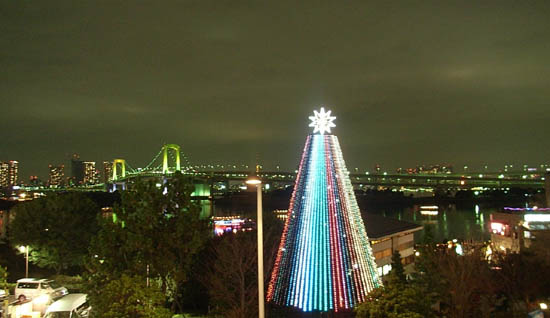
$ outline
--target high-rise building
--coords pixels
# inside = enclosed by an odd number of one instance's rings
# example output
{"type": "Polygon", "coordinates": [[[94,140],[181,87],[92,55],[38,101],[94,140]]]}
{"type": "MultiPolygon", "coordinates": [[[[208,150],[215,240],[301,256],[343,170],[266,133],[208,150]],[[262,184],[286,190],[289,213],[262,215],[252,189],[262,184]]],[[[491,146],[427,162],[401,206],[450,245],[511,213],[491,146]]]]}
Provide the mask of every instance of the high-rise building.
{"type": "Polygon", "coordinates": [[[49,167],[49,187],[57,188],[63,186],[64,178],[64,165],[55,166],[50,164],[49,167]]]}
{"type": "Polygon", "coordinates": [[[82,183],[86,185],[92,185],[98,183],[98,177],[97,179],[98,174],[96,169],[95,167],[96,163],[91,161],[85,161],[87,162],[83,162],[84,172],[83,182],[82,183]]]}
{"type": "Polygon", "coordinates": [[[81,185],[84,181],[85,171],[84,166],[84,162],[80,160],[80,156],[76,153],[72,155],[71,162],[71,175],[72,183],[75,185],[81,185]]]}
{"type": "Polygon", "coordinates": [[[0,162],[0,186],[1,188],[5,188],[9,186],[9,166],[8,162],[0,162]]]}
{"type": "Polygon", "coordinates": [[[112,178],[113,164],[113,162],[108,161],[104,161],[103,164],[103,182],[105,183],[109,182],[112,178]]]}
{"type": "Polygon", "coordinates": [[[12,160],[6,162],[0,162],[0,187],[9,187],[17,185],[18,177],[18,161],[12,160]]]}
{"type": "Polygon", "coordinates": [[[36,187],[41,186],[41,181],[36,175],[34,176],[30,176],[29,179],[29,186],[31,186],[36,187]]]}
{"type": "Polygon", "coordinates": [[[366,300],[368,293],[382,284],[370,243],[337,137],[330,134],[330,128],[335,126],[332,122],[335,118],[322,108],[320,112],[315,111],[315,116],[310,117],[314,131],[306,140],[281,240],[267,292],[267,300],[281,306],[292,307],[305,312],[341,312],[351,311],[357,304],[366,300]]]}
{"type": "Polygon", "coordinates": [[[7,163],[9,163],[9,186],[12,186],[17,185],[18,177],[18,161],[12,160],[11,160],[7,163]]]}

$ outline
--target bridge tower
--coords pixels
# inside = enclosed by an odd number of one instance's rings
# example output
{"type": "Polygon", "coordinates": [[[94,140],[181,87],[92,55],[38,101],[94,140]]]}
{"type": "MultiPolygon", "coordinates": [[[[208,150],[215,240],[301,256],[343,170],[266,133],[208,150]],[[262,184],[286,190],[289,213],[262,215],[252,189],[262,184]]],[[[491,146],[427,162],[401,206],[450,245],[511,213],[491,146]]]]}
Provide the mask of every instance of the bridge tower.
{"type": "Polygon", "coordinates": [[[123,159],[114,159],[113,162],[113,167],[112,172],[113,170],[112,180],[115,181],[118,179],[117,167],[120,163],[121,169],[121,176],[123,179],[126,175],[126,161],[123,159]]]}
{"type": "Polygon", "coordinates": [[[163,166],[162,170],[163,174],[169,173],[170,171],[168,163],[168,160],[169,150],[173,150],[175,154],[176,158],[175,157],[176,163],[175,171],[181,171],[180,162],[180,146],[175,144],[166,144],[162,147],[163,157],[163,166]]]}

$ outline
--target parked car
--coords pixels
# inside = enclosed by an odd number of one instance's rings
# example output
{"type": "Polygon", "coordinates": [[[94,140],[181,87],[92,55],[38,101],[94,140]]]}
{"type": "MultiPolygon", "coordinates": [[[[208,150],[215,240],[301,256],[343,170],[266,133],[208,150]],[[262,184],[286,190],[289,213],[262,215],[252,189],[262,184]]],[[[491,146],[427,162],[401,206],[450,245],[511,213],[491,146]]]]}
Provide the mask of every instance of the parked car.
{"type": "Polygon", "coordinates": [[[15,296],[19,301],[23,301],[27,299],[33,299],[40,296],[49,296],[52,300],[62,296],[68,294],[67,288],[61,286],[57,286],[54,281],[50,280],[42,279],[26,278],[24,279],[18,279],[15,289],[15,296]]]}
{"type": "Polygon", "coordinates": [[[91,308],[87,301],[87,294],[69,294],[52,303],[46,311],[44,318],[88,318],[91,308]]]}

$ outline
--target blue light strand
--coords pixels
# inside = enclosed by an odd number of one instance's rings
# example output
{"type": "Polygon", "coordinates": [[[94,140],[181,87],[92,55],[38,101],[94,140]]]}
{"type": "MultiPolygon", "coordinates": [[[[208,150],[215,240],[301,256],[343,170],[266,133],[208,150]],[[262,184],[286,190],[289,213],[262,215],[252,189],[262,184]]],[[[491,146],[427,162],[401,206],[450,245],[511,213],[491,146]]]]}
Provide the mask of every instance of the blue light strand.
{"type": "Polygon", "coordinates": [[[314,135],[307,138],[292,198],[289,215],[292,219],[285,224],[285,238],[281,245],[278,273],[271,278],[270,287],[273,291],[272,301],[299,308],[304,311],[327,311],[336,309],[353,307],[365,298],[368,292],[381,284],[372,252],[345,164],[337,138],[331,135],[314,135]]]}
{"type": "Polygon", "coordinates": [[[298,236],[299,233],[302,228],[302,212],[303,198],[305,194],[306,181],[309,173],[309,155],[311,152],[311,139],[309,135],[307,138],[301,163],[300,171],[295,188],[294,194],[293,217],[294,226],[289,229],[288,238],[284,245],[285,251],[289,253],[290,260],[287,262],[281,262],[283,274],[279,276],[286,278],[287,276],[289,281],[288,285],[282,284],[274,287],[279,290],[283,289],[282,294],[278,299],[282,299],[285,295],[286,291],[286,301],[282,302],[289,306],[298,306],[295,302],[298,296],[296,292],[297,290],[297,272],[295,268],[299,252],[297,244],[298,236]]]}

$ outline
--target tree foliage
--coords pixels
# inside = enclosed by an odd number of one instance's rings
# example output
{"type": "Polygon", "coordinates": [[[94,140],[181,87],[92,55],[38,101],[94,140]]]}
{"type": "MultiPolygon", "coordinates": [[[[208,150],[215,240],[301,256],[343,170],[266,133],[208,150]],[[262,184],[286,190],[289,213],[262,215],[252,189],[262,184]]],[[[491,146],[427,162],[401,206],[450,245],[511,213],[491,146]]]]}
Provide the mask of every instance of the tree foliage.
{"type": "Polygon", "coordinates": [[[175,307],[181,307],[178,299],[184,282],[188,280],[195,255],[201,250],[211,234],[209,220],[200,219],[200,205],[190,199],[194,189],[192,181],[177,173],[160,186],[151,181],[140,181],[133,185],[131,190],[122,193],[121,202],[113,208],[113,218],[100,219],[100,230],[97,236],[92,240],[90,262],[90,266],[93,270],[90,283],[92,288],[91,300],[100,298],[101,286],[124,273],[133,276],[147,276],[159,280],[161,284],[161,291],[170,296],[175,307]]]}
{"type": "Polygon", "coordinates": [[[145,279],[141,276],[130,276],[123,274],[120,278],[109,281],[102,289],[102,297],[95,298],[93,304],[91,313],[92,317],[112,318],[128,317],[129,318],[170,318],[172,315],[170,311],[164,307],[165,297],[156,286],[147,287],[145,279]]]}
{"type": "Polygon", "coordinates": [[[1,266],[0,267],[0,289],[2,289],[6,286],[7,282],[7,278],[8,274],[7,269],[1,266]]]}
{"type": "Polygon", "coordinates": [[[356,308],[356,318],[426,318],[435,316],[431,307],[433,302],[432,298],[428,294],[421,286],[411,283],[406,282],[399,278],[397,272],[392,270],[388,276],[384,286],[377,288],[368,295],[367,300],[356,308]]]}
{"type": "Polygon", "coordinates": [[[88,254],[88,248],[92,237],[97,231],[97,216],[100,212],[99,207],[85,195],[80,193],[65,193],[63,194],[52,194],[45,197],[21,204],[15,207],[15,218],[10,227],[10,241],[16,245],[28,245],[30,249],[29,260],[39,266],[55,269],[57,273],[72,266],[82,266],[88,254]]]}
{"type": "Polygon", "coordinates": [[[391,272],[392,270],[393,274],[398,281],[402,283],[406,283],[407,279],[406,278],[405,271],[403,265],[401,261],[401,257],[399,251],[395,250],[392,255],[392,267],[391,272]]]}

